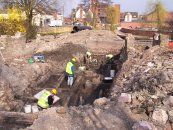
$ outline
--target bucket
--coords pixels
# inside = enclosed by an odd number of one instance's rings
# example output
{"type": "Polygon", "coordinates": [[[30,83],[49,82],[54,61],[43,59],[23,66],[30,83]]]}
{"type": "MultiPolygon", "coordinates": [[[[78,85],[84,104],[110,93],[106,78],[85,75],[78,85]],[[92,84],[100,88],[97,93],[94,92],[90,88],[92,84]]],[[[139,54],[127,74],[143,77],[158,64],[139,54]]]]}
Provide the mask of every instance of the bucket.
{"type": "Polygon", "coordinates": [[[38,107],[36,106],[32,106],[32,112],[35,113],[39,111],[38,107]]]}
{"type": "Polygon", "coordinates": [[[80,66],[79,69],[80,71],[84,71],[85,70],[85,66],[80,66]]]}
{"type": "Polygon", "coordinates": [[[170,41],[168,44],[168,48],[171,49],[173,49],[173,41],[170,41]]]}
{"type": "Polygon", "coordinates": [[[112,79],[115,75],[115,70],[110,70],[110,77],[112,77],[112,79]]]}
{"type": "Polygon", "coordinates": [[[28,63],[34,63],[34,62],[31,58],[30,60],[29,58],[28,63]]]}
{"type": "Polygon", "coordinates": [[[112,83],[113,80],[112,77],[104,77],[104,78],[103,82],[106,83],[112,83]]]}
{"type": "Polygon", "coordinates": [[[25,105],[24,108],[24,112],[27,113],[31,113],[31,105],[25,105]]]}

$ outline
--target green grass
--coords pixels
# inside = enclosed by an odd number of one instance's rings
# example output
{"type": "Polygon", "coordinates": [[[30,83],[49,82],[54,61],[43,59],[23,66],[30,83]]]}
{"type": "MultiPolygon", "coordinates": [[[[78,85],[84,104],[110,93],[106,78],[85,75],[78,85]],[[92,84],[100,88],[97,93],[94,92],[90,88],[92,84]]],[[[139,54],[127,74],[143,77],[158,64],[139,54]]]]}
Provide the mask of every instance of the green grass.
{"type": "Polygon", "coordinates": [[[41,32],[38,32],[38,34],[45,35],[56,35],[64,33],[68,33],[72,31],[72,27],[65,26],[63,27],[55,27],[43,28],[39,31],[41,32]]]}
{"type": "Polygon", "coordinates": [[[57,35],[65,33],[68,33],[66,32],[40,32],[42,33],[37,33],[40,34],[41,36],[52,35],[57,35]]]}

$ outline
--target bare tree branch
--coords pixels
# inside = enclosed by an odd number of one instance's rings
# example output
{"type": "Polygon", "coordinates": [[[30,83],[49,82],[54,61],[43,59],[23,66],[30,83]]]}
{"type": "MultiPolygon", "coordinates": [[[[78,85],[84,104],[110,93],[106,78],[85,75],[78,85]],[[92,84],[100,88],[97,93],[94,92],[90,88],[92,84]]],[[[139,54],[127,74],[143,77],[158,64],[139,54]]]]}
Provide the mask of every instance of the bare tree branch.
{"type": "Polygon", "coordinates": [[[33,26],[32,25],[33,14],[33,10],[37,10],[38,12],[40,9],[40,12],[45,12],[45,11],[55,13],[57,8],[57,2],[58,4],[59,0],[0,0],[0,4],[2,4],[8,8],[8,5],[12,4],[12,6],[15,6],[21,9],[25,12],[26,16],[26,23],[27,21],[26,27],[27,25],[26,33],[28,34],[33,31],[31,30],[33,26]]]}

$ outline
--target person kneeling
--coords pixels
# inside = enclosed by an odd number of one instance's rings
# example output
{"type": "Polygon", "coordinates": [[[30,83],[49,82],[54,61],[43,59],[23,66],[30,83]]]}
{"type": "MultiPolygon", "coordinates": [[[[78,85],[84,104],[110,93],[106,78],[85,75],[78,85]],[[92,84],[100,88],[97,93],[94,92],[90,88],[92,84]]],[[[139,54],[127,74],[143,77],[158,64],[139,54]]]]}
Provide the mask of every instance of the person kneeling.
{"type": "Polygon", "coordinates": [[[58,94],[57,93],[57,90],[56,89],[52,89],[52,91],[51,92],[46,90],[39,99],[37,103],[37,104],[41,109],[45,109],[48,108],[53,104],[54,100],[54,95],[58,94]]]}

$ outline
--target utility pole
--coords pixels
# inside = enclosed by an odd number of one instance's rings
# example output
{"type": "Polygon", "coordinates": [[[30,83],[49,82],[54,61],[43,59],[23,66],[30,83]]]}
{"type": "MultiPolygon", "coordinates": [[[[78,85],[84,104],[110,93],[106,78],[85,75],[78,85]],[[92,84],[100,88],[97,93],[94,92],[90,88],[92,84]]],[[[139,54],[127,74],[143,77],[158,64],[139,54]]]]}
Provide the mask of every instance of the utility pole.
{"type": "Polygon", "coordinates": [[[64,16],[64,3],[63,5],[63,18],[64,16]]]}

